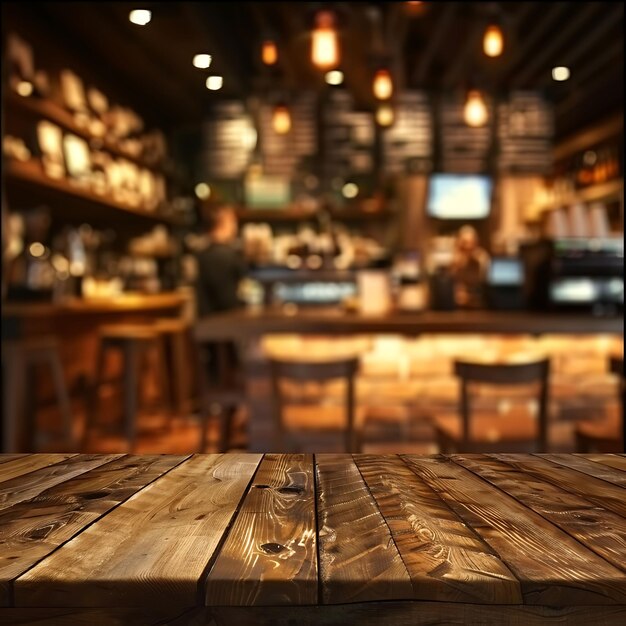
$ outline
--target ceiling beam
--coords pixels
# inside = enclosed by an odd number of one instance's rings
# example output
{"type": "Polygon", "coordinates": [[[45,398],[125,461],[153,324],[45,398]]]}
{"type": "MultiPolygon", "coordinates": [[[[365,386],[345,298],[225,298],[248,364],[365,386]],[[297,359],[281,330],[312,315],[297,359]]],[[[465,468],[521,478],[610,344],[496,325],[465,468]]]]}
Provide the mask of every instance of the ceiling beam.
{"type": "Polygon", "coordinates": [[[597,9],[597,5],[593,3],[586,3],[582,9],[578,12],[552,37],[544,48],[530,58],[520,71],[516,73],[510,83],[513,88],[518,88],[528,84],[529,80],[549,64],[550,59],[569,41],[573,39],[593,16],[597,9]]]}
{"type": "Polygon", "coordinates": [[[418,86],[423,87],[434,58],[449,28],[458,9],[458,3],[454,2],[452,3],[444,3],[437,23],[431,35],[428,40],[427,46],[416,65],[412,78],[412,83],[418,86]]]}
{"type": "Polygon", "coordinates": [[[610,71],[606,71],[600,74],[594,74],[590,76],[588,80],[577,85],[575,89],[565,98],[555,105],[555,117],[563,116],[575,107],[597,102],[602,92],[602,98],[605,99],[607,95],[615,93],[613,89],[609,89],[614,77],[610,71]],[[602,87],[608,87],[603,91],[599,90],[602,87]]]}

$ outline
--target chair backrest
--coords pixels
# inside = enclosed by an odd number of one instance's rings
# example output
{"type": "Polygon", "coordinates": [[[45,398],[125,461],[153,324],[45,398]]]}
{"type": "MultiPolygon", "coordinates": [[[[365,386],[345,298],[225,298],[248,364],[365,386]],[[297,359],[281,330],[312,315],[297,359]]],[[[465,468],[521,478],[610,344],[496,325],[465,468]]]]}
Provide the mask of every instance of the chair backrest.
{"type": "Polygon", "coordinates": [[[469,383],[483,383],[493,385],[509,386],[538,383],[538,435],[537,439],[539,452],[545,452],[547,447],[548,398],[550,363],[549,359],[541,359],[533,362],[521,363],[489,364],[468,362],[460,360],[455,361],[454,366],[455,374],[461,379],[461,415],[463,424],[462,435],[462,445],[467,447],[470,441],[470,412],[469,383]]]}
{"type": "Polygon", "coordinates": [[[308,381],[323,382],[336,379],[346,379],[345,403],[347,424],[346,429],[346,449],[349,453],[357,448],[354,430],[355,406],[355,377],[359,367],[359,361],[358,356],[338,359],[319,361],[295,361],[270,358],[270,366],[275,406],[275,420],[277,443],[283,452],[285,430],[283,416],[285,400],[280,383],[282,379],[301,381],[308,381]]]}

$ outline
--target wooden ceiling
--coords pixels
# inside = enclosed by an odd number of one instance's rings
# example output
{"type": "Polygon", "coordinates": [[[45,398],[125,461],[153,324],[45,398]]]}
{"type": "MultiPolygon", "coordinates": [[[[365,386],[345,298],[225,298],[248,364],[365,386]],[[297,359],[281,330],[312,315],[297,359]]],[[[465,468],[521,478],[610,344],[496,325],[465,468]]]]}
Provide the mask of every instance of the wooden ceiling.
{"type": "Polygon", "coordinates": [[[4,31],[31,29],[71,50],[72,60],[92,69],[93,76],[116,84],[128,103],[137,107],[146,116],[170,128],[197,124],[217,99],[247,96],[276,89],[325,89],[322,74],[310,64],[310,30],[314,9],[327,4],[338,10],[341,22],[342,63],[347,85],[361,107],[372,108],[371,76],[377,60],[388,57],[399,85],[441,93],[466,88],[470,82],[498,94],[514,89],[542,90],[555,102],[557,138],[565,136],[623,108],[623,2],[425,2],[412,10],[407,2],[298,3],[294,2],[84,2],[2,3],[4,31]],[[505,52],[499,59],[488,59],[482,52],[481,37],[488,20],[499,15],[505,35],[505,52]],[[212,72],[224,75],[224,89],[212,93],[204,87],[207,71],[194,68],[190,59],[200,51],[213,55],[212,72]],[[260,41],[269,36],[279,43],[280,58],[278,67],[270,72],[260,64],[260,41]],[[146,28],[129,23],[129,10],[137,8],[152,8],[153,20],[146,28]],[[555,84],[550,69],[557,64],[571,67],[571,80],[555,84]]]}

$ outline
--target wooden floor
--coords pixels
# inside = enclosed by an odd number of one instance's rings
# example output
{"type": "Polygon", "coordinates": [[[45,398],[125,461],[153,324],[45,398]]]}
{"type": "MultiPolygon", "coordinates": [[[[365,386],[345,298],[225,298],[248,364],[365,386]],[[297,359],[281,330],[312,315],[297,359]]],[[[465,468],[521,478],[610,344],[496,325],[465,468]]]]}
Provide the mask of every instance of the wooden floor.
{"type": "Polygon", "coordinates": [[[501,624],[622,624],[626,617],[626,455],[478,455],[428,456],[226,454],[222,455],[40,455],[0,455],[0,623],[100,624],[333,625],[356,623],[368,625],[501,624]]]}

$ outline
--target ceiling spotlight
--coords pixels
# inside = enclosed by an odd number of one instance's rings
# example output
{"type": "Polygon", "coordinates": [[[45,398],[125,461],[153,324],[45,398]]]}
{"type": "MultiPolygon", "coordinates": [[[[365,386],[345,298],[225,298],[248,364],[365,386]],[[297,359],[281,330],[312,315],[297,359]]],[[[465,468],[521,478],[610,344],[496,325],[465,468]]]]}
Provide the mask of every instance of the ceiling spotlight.
{"type": "Polygon", "coordinates": [[[208,184],[202,182],[196,185],[194,190],[197,197],[202,200],[205,200],[209,198],[211,194],[211,190],[208,184]]]}
{"type": "Polygon", "coordinates": [[[486,104],[480,91],[476,90],[470,90],[464,107],[464,119],[467,125],[473,127],[481,127],[485,125],[488,119],[488,112],[486,104]]]}
{"type": "Polygon", "coordinates": [[[570,77],[570,71],[568,67],[562,66],[557,66],[552,69],[552,76],[553,80],[560,82],[568,80],[570,77]]]}
{"type": "Polygon", "coordinates": [[[206,69],[210,67],[212,60],[212,56],[208,54],[196,54],[193,58],[193,63],[194,67],[201,69],[206,69]]]}
{"type": "Polygon", "coordinates": [[[325,76],[325,80],[327,84],[335,86],[343,83],[344,79],[344,75],[342,71],[338,70],[332,70],[327,72],[325,76]]]}
{"type": "Polygon", "coordinates": [[[213,75],[208,77],[206,81],[206,85],[207,89],[215,91],[221,89],[223,85],[223,77],[218,75],[213,75]]]}
{"type": "Polygon", "coordinates": [[[502,54],[504,45],[503,33],[499,26],[495,24],[491,24],[487,28],[484,34],[483,41],[483,49],[486,56],[491,57],[497,57],[502,54]]]}
{"type": "Polygon", "coordinates": [[[131,23],[142,26],[147,25],[151,20],[151,11],[146,9],[136,9],[129,12],[129,19],[131,23]]]}

